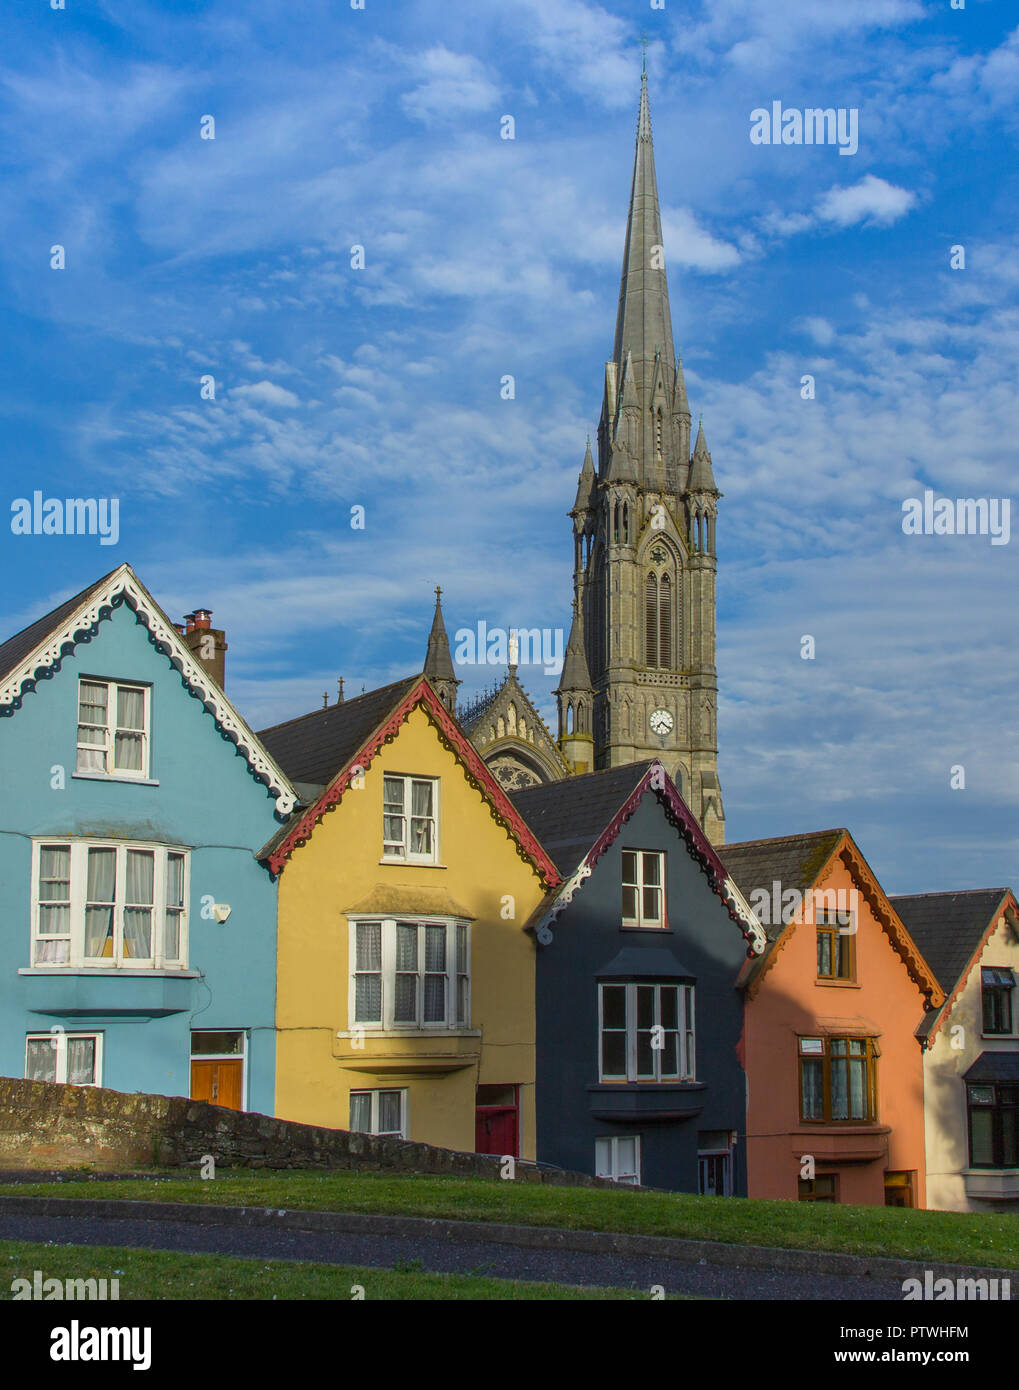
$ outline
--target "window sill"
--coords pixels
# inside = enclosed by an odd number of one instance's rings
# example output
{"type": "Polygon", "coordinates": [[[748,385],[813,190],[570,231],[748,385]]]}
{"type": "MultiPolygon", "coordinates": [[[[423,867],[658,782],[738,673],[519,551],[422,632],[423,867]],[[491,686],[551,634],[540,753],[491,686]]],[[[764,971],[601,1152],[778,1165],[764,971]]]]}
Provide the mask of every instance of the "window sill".
{"type": "Polygon", "coordinates": [[[117,774],[74,772],[71,780],[92,780],[100,782],[111,782],[150,786],[156,786],[161,785],[157,779],[128,776],[117,774]]]}
{"type": "Polygon", "coordinates": [[[53,966],[23,967],[18,970],[19,975],[59,977],[75,976],[134,977],[146,978],[155,977],[186,978],[201,978],[200,971],[184,968],[167,968],[89,967],[75,965],[71,966],[53,966]]]}
{"type": "Polygon", "coordinates": [[[839,979],[819,977],[815,979],[815,984],[819,987],[828,987],[848,989],[858,989],[863,986],[857,980],[839,979]]]}
{"type": "Polygon", "coordinates": [[[671,933],[671,927],[666,923],[659,925],[647,925],[630,923],[623,921],[619,930],[626,932],[638,932],[658,934],[664,934],[671,933]]]}
{"type": "Polygon", "coordinates": [[[482,1029],[446,1028],[419,1028],[384,1030],[362,1025],[354,1030],[338,1030],[335,1035],[339,1039],[363,1038],[366,1043],[370,1039],[383,1040],[397,1038],[438,1038],[479,1037],[483,1036],[482,1029]]]}
{"type": "Polygon", "coordinates": [[[407,867],[412,868],[422,868],[447,869],[446,865],[430,860],[421,860],[383,857],[378,861],[379,865],[407,867]]]}

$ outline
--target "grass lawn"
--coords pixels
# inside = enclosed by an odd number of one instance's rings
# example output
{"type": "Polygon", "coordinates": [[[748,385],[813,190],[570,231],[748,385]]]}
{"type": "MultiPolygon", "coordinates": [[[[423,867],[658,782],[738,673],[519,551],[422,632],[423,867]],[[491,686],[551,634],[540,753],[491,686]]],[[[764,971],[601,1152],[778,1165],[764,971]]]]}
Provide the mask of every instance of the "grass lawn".
{"type": "Polygon", "coordinates": [[[347,1171],[320,1173],[222,1170],[213,1181],[177,1175],[152,1179],[92,1182],[87,1179],[33,1184],[0,1185],[0,1194],[132,1199],[217,1204],[239,1204],[264,1208],[397,1214],[663,1236],[906,1258],[921,1261],[1019,1268],[1019,1214],[967,1214],[878,1207],[703,1197],[679,1194],[549,1186],[479,1178],[454,1178],[347,1171]]]}
{"type": "Polygon", "coordinates": [[[399,1300],[615,1300],[650,1301],[649,1291],[570,1286],[498,1279],[477,1274],[455,1275],[423,1272],[412,1261],[396,1269],[365,1268],[111,1247],[62,1245],[0,1240],[0,1300],[12,1300],[11,1283],[17,1277],[32,1281],[34,1271],[40,1270],[43,1278],[118,1279],[120,1301],[133,1300],[352,1300],[359,1285],[366,1301],[399,1300]]]}

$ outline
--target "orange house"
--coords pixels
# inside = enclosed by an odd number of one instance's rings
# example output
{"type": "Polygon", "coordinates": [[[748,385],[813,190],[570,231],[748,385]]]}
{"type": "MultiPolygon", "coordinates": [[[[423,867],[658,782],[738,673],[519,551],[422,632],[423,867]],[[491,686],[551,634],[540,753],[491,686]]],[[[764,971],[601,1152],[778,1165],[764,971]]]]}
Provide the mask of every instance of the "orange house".
{"type": "Polygon", "coordinates": [[[926,1011],[943,1003],[944,992],[847,830],[835,830],[729,845],[718,852],[769,935],[766,952],[745,966],[744,1062],[748,1080],[747,1156],[749,1197],[849,1203],[925,1206],[923,1053],[915,1032],[926,1011]]]}

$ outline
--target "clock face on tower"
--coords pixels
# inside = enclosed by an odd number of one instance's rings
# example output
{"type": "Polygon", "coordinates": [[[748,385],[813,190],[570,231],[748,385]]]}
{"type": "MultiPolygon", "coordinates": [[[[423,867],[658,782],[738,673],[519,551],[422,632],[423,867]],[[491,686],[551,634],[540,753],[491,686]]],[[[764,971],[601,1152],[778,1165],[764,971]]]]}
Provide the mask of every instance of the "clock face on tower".
{"type": "Polygon", "coordinates": [[[656,709],[649,715],[649,726],[653,733],[663,737],[671,733],[673,726],[673,718],[669,711],[662,709],[656,709]]]}

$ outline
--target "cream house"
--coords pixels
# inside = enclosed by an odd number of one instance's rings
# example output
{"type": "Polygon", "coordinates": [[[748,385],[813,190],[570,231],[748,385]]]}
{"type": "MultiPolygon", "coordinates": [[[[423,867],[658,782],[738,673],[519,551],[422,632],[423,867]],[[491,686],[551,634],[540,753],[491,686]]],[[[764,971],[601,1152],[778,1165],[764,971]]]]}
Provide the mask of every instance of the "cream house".
{"type": "Polygon", "coordinates": [[[1019,1210],[1019,948],[1019,911],[1012,891],[1000,889],[894,897],[891,901],[947,993],[943,1007],[928,1014],[916,1032],[924,1048],[925,1129],[928,1207],[962,1211],[1019,1210]]]}

